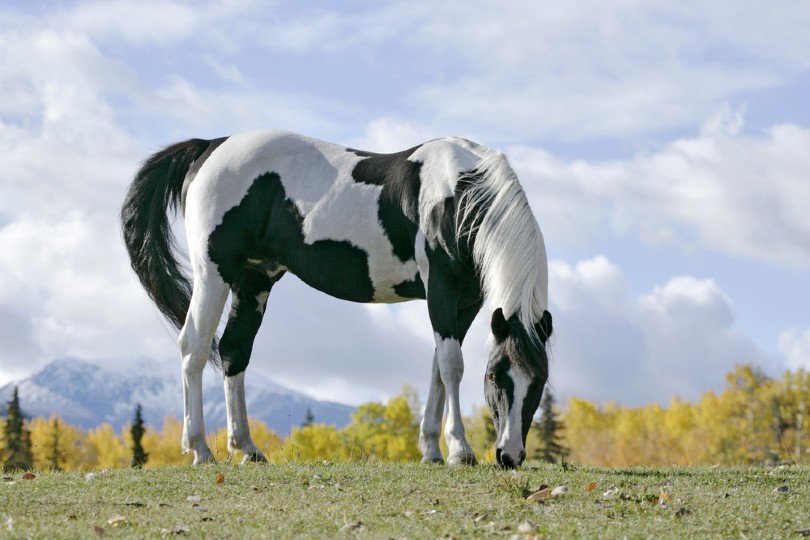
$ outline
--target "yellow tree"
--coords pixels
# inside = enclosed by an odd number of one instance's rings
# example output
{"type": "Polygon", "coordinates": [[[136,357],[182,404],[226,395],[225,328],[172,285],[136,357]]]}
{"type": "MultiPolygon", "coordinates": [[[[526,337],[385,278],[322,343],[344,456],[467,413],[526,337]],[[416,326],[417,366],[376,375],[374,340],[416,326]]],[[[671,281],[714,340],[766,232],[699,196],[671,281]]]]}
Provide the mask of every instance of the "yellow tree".
{"type": "Polygon", "coordinates": [[[350,458],[348,449],[342,436],[334,426],[321,424],[312,424],[304,427],[294,428],[285,442],[281,454],[282,459],[297,461],[325,460],[334,461],[344,461],[350,458]]]}
{"type": "Polygon", "coordinates": [[[403,461],[418,460],[421,456],[417,443],[419,431],[418,421],[412,409],[406,391],[403,394],[393,398],[386,404],[372,402],[360,406],[352,416],[352,421],[342,432],[348,442],[350,455],[357,459],[368,459],[388,461],[403,461]]]}
{"type": "Polygon", "coordinates": [[[165,416],[161,431],[159,431],[147,426],[143,439],[143,445],[149,456],[147,467],[184,464],[190,463],[193,458],[189,455],[183,455],[181,450],[182,424],[175,416],[165,416]]]}
{"type": "Polygon", "coordinates": [[[99,426],[89,431],[86,438],[87,455],[89,464],[92,468],[98,469],[127,467],[130,460],[130,453],[124,437],[117,435],[110,424],[105,422],[99,426]]]}

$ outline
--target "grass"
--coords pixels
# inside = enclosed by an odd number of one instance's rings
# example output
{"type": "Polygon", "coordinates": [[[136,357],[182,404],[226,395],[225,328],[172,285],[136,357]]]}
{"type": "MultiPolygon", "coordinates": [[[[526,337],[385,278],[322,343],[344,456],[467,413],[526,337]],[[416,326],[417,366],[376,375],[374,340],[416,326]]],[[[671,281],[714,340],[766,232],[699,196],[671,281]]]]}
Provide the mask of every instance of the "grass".
{"type": "Polygon", "coordinates": [[[646,468],[616,469],[527,465],[517,471],[504,471],[489,465],[452,468],[432,465],[364,463],[360,464],[300,463],[242,466],[220,463],[193,468],[189,466],[100,472],[88,480],[83,473],[37,472],[34,479],[24,480],[19,472],[0,484],[0,536],[74,538],[101,535],[108,537],[158,537],[180,532],[191,537],[237,538],[310,536],[321,537],[351,536],[381,538],[406,537],[413,538],[511,536],[519,533],[519,524],[529,521],[538,537],[799,537],[798,530],[810,527],[810,468],[793,466],[782,468],[646,468]],[[543,503],[530,503],[524,498],[542,484],[568,487],[568,491],[543,503]],[[127,520],[115,527],[107,521],[119,515],[127,520]],[[611,485],[619,489],[610,499],[602,496],[611,485]],[[665,507],[658,503],[663,491],[670,497],[665,507]],[[787,486],[787,493],[773,492],[778,486],[787,486]],[[590,493],[587,488],[590,481],[598,484],[590,493]],[[218,474],[225,475],[222,484],[215,481],[218,474]]]}

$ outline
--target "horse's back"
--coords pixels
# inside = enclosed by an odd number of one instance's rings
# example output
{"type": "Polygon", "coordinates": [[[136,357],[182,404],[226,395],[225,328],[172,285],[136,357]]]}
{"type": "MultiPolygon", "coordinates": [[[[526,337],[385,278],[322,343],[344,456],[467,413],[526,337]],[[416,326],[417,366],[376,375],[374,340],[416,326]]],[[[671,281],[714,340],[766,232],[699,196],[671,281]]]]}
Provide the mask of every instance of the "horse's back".
{"type": "Polygon", "coordinates": [[[374,154],[284,131],[249,132],[229,137],[203,163],[188,190],[186,221],[189,232],[214,261],[227,282],[250,260],[273,259],[274,263],[287,268],[312,286],[337,297],[357,301],[391,302],[426,296],[415,259],[416,233],[429,225],[425,217],[434,205],[452,196],[460,171],[474,167],[477,157],[473,151],[474,144],[462,139],[438,139],[395,154],[374,154]]]}

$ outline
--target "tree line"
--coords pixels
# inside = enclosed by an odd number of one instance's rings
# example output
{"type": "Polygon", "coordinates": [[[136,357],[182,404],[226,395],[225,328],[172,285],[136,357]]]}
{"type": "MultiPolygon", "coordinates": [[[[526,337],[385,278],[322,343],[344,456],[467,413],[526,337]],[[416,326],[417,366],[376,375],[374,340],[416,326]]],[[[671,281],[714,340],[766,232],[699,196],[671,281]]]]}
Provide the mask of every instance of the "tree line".
{"type": "MultiPolygon", "coordinates": [[[[741,365],[727,375],[727,387],[720,393],[707,392],[694,404],[674,397],[666,408],[656,404],[639,407],[625,407],[611,403],[603,405],[572,397],[562,409],[557,407],[551,388],[545,390],[538,419],[533,422],[527,441],[528,459],[550,462],[567,461],[605,466],[763,463],[789,461],[810,461],[804,436],[806,403],[810,400],[810,374],[802,370],[786,373],[780,378],[771,378],[752,365],[741,365]]],[[[191,458],[180,453],[182,425],[178,419],[168,416],[159,430],[144,425],[140,405],[135,408],[132,423],[117,431],[108,423],[86,431],[64,423],[58,416],[25,420],[16,388],[3,423],[0,457],[4,470],[28,469],[87,470],[133,466],[139,467],[189,463],[191,458]]],[[[359,406],[345,428],[322,424],[308,410],[305,422],[283,438],[261,421],[250,419],[251,432],[257,445],[272,462],[318,460],[341,461],[415,461],[421,458],[417,445],[421,404],[415,392],[408,388],[386,403],[372,402],[359,406]]],[[[480,407],[465,422],[468,439],[481,461],[492,461],[496,433],[487,407],[480,407]]],[[[207,436],[209,445],[218,459],[227,459],[227,433],[223,427],[207,436]]]]}

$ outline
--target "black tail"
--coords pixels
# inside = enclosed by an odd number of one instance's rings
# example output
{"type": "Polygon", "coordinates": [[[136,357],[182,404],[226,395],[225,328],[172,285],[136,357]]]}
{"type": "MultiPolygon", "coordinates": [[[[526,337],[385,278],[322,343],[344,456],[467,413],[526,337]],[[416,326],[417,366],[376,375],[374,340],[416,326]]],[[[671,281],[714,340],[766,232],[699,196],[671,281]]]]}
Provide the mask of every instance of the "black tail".
{"type": "Polygon", "coordinates": [[[121,210],[121,220],[123,236],[133,269],[149,295],[166,318],[178,329],[182,329],[189,306],[191,294],[191,285],[184,269],[175,256],[175,240],[170,228],[169,211],[176,211],[181,202],[185,177],[191,165],[212,145],[222,141],[191,139],[167,147],[148,158],[135,176],[121,210]]]}

